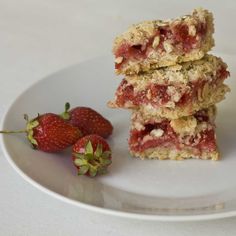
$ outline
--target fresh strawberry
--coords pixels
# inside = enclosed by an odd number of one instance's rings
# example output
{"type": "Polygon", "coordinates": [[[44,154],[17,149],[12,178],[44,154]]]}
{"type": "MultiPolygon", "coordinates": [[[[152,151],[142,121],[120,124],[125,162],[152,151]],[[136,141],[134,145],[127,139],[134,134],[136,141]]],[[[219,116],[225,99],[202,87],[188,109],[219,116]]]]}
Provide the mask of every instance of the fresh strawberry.
{"type": "Polygon", "coordinates": [[[113,129],[113,127],[111,123],[105,118],[100,114],[94,110],[88,107],[76,107],[70,110],[70,104],[66,102],[65,108],[65,112],[60,115],[71,124],[79,128],[83,134],[83,135],[96,134],[97,134],[103,137],[103,138],[107,138],[112,133],[113,129]]]}
{"type": "Polygon", "coordinates": [[[79,129],[66,122],[59,116],[55,114],[51,113],[47,113],[39,116],[31,120],[28,120],[28,116],[25,115],[26,121],[27,119],[26,130],[20,131],[1,131],[1,133],[20,133],[24,132],[27,133],[27,138],[34,148],[46,152],[56,152],[61,151],[68,147],[73,145],[82,135],[79,129]]]}
{"type": "Polygon", "coordinates": [[[77,141],[74,145],[72,151],[73,151],[72,156],[74,164],[77,167],[78,171],[78,175],[85,175],[85,174],[92,177],[96,176],[98,174],[103,174],[107,172],[107,168],[111,163],[111,150],[108,144],[105,139],[98,135],[94,134],[93,135],[89,135],[85,136],[77,141]]]}

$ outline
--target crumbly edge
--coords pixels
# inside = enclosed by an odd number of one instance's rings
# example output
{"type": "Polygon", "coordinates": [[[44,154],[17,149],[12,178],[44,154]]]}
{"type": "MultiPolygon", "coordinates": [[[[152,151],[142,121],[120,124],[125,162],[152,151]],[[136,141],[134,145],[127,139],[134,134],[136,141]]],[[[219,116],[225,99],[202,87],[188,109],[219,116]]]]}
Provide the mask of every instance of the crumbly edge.
{"type": "Polygon", "coordinates": [[[158,147],[156,148],[152,148],[144,150],[146,151],[140,152],[134,152],[130,150],[130,154],[134,157],[137,157],[143,160],[146,159],[155,159],[164,160],[168,159],[173,160],[177,160],[192,159],[190,158],[196,159],[200,159],[205,160],[210,159],[215,161],[220,159],[220,154],[218,150],[218,149],[214,151],[202,151],[201,155],[195,155],[191,149],[192,148],[187,149],[187,148],[180,150],[173,149],[173,148],[158,147]]]}
{"type": "MultiPolygon", "coordinates": [[[[154,107],[149,104],[147,105],[143,105],[135,109],[133,106],[128,106],[128,104],[122,108],[135,110],[139,112],[144,118],[145,120],[149,120],[156,116],[165,118],[170,119],[177,119],[184,116],[188,116],[194,114],[195,112],[205,108],[207,108],[225,99],[225,94],[230,91],[230,89],[227,85],[223,84],[219,85],[217,88],[213,88],[206,84],[206,85],[201,91],[197,100],[187,106],[182,107],[168,108],[167,107],[157,108],[154,107]]],[[[119,108],[116,103],[115,101],[109,101],[107,105],[111,108],[119,108]]]]}
{"type": "MultiPolygon", "coordinates": [[[[203,101],[208,94],[208,97],[211,90],[216,88],[208,85],[214,81],[214,80],[218,79],[217,73],[221,68],[225,68],[227,71],[227,65],[223,62],[221,58],[211,55],[206,55],[204,58],[193,62],[187,62],[173,66],[169,67],[161,68],[137,75],[127,76],[123,79],[128,83],[123,85],[126,86],[132,85],[134,89],[135,93],[144,90],[151,85],[168,85],[167,92],[170,97],[170,101],[163,106],[168,109],[173,110],[181,97],[183,93],[190,90],[192,85],[193,84],[200,80],[205,82],[204,88],[199,88],[198,95],[198,100],[203,101]]],[[[118,89],[114,99],[112,102],[109,102],[109,106],[116,107],[116,101],[118,94],[118,89]]],[[[131,102],[127,101],[124,107],[129,108],[134,108],[131,102]]],[[[148,99],[151,95],[151,91],[147,90],[145,95],[148,99]]],[[[123,94],[122,93],[122,89],[119,89],[119,93],[123,94]]],[[[217,87],[222,82],[217,82],[217,87]]],[[[147,107],[150,105],[146,105],[147,107]]],[[[152,107],[149,109],[153,109],[152,107]]]]}
{"type": "MultiPolygon", "coordinates": [[[[180,17],[175,19],[163,20],[144,21],[140,23],[132,25],[129,29],[122,34],[116,37],[114,41],[113,50],[113,52],[125,41],[130,43],[132,45],[144,43],[151,37],[152,37],[155,32],[158,28],[159,27],[170,25],[178,24],[182,22],[183,22],[188,25],[192,25],[197,21],[203,21],[206,19],[210,21],[206,23],[211,23],[213,27],[213,17],[212,13],[205,9],[199,8],[198,9],[194,9],[191,14],[180,17]]],[[[211,31],[214,31],[214,29],[210,28],[211,31]]]]}
{"type": "Polygon", "coordinates": [[[183,107],[175,107],[174,109],[170,108],[165,108],[165,107],[157,109],[149,105],[140,106],[138,110],[145,118],[145,119],[149,119],[153,117],[154,116],[158,116],[163,117],[169,119],[176,119],[180,117],[187,116],[194,114],[195,112],[205,108],[207,108],[225,99],[225,94],[230,91],[229,87],[227,85],[223,84],[222,85],[216,88],[215,89],[208,86],[207,86],[204,91],[204,87],[203,90],[202,97],[193,103],[183,107]]]}
{"type": "MultiPolygon", "coordinates": [[[[225,93],[230,92],[230,88],[225,84],[219,84],[216,88],[212,87],[207,83],[206,83],[204,87],[199,90],[198,96],[196,100],[192,103],[191,103],[186,106],[175,106],[174,108],[164,107],[160,107],[158,108],[154,107],[150,104],[145,104],[138,107],[133,107],[132,103],[126,102],[124,106],[122,108],[136,110],[137,111],[146,119],[150,119],[153,117],[157,116],[169,119],[176,119],[183,116],[188,116],[194,114],[195,112],[200,110],[211,106],[225,99],[225,93]]],[[[121,108],[117,104],[115,100],[107,102],[108,107],[113,108],[121,108]]]]}
{"type": "Polygon", "coordinates": [[[128,75],[124,78],[128,83],[136,86],[135,89],[137,90],[141,89],[146,86],[147,83],[168,84],[168,83],[173,84],[177,83],[186,84],[190,81],[193,82],[199,80],[205,79],[206,80],[210,78],[213,79],[217,77],[214,76],[219,68],[223,67],[227,70],[227,66],[220,57],[212,56],[214,55],[206,54],[202,59],[194,61],[189,62],[185,62],[181,64],[173,65],[169,67],[165,67],[154,70],[150,70],[147,72],[136,75],[128,75]]]}
{"type": "Polygon", "coordinates": [[[159,68],[171,66],[181,63],[191,61],[199,60],[204,57],[204,56],[207,52],[211,50],[211,49],[214,45],[213,41],[209,38],[203,46],[202,48],[193,50],[189,53],[187,53],[183,55],[175,55],[177,54],[172,55],[167,53],[163,55],[160,55],[160,57],[156,57],[151,59],[148,58],[142,61],[138,61],[132,62],[134,61],[129,61],[119,70],[115,70],[116,74],[120,74],[131,75],[137,74],[141,72],[148,72],[149,70],[153,70],[159,68]]]}
{"type": "MultiPolygon", "coordinates": [[[[208,129],[212,129],[214,126],[215,119],[216,117],[217,109],[215,105],[214,105],[207,108],[200,112],[209,118],[208,122],[204,121],[198,121],[193,115],[176,119],[170,120],[170,126],[172,127],[176,134],[184,136],[189,135],[196,135],[203,130],[208,129]]],[[[131,130],[133,129],[138,130],[142,130],[145,128],[145,124],[154,123],[160,123],[166,120],[165,118],[162,118],[158,116],[154,116],[154,117],[148,119],[139,112],[137,111],[133,111],[131,117],[131,130]]]]}
{"type": "Polygon", "coordinates": [[[208,12],[207,10],[201,9],[195,9],[192,14],[179,18],[173,20],[165,21],[146,21],[139,24],[135,25],[123,34],[115,39],[113,50],[114,53],[118,47],[125,41],[129,42],[132,45],[145,43],[154,33],[155,29],[160,26],[171,24],[179,23],[182,21],[191,26],[192,22],[201,19],[206,19],[208,27],[208,29],[206,37],[205,42],[200,49],[196,49],[187,54],[182,55],[167,53],[160,55],[156,55],[150,59],[151,58],[141,61],[131,61],[131,60],[120,69],[115,71],[118,74],[136,74],[142,71],[148,71],[151,69],[167,66],[173,65],[179,63],[201,59],[214,45],[214,40],[212,36],[214,32],[213,17],[212,13],[208,12]]]}

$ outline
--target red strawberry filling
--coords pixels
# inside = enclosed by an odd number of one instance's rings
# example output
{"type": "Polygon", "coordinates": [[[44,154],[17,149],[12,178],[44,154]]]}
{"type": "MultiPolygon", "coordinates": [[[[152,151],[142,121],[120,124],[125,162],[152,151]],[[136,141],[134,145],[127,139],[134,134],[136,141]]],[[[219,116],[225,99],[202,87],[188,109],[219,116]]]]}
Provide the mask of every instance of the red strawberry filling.
{"type": "MultiPolygon", "coordinates": [[[[129,144],[131,151],[138,152],[142,152],[150,148],[165,147],[169,148],[173,148],[177,150],[180,150],[184,148],[192,148],[196,151],[194,152],[199,154],[203,151],[206,150],[210,152],[216,150],[217,146],[216,145],[215,133],[213,128],[203,130],[198,133],[194,135],[188,135],[181,139],[179,134],[175,133],[168,120],[165,120],[160,123],[149,123],[144,125],[144,129],[140,130],[134,129],[130,131],[130,135],[129,144]],[[151,135],[152,131],[158,129],[162,130],[163,134],[159,137],[151,135]],[[188,141],[182,141],[186,139],[188,141]]],[[[209,122],[208,116],[200,111],[194,117],[200,122],[204,121],[209,122]]]]}
{"type": "MultiPolygon", "coordinates": [[[[172,98],[168,92],[168,84],[158,85],[160,84],[148,84],[145,88],[135,92],[135,85],[130,84],[124,79],[121,83],[117,90],[116,95],[116,104],[120,107],[126,107],[126,105],[129,107],[134,107],[147,104],[151,104],[152,106],[157,108],[166,104],[172,100],[172,98]]],[[[200,79],[195,82],[188,82],[189,89],[179,89],[180,93],[181,93],[178,101],[174,101],[177,106],[185,106],[190,103],[192,103],[194,99],[198,96],[198,91],[203,89],[204,85],[208,83],[210,87],[218,86],[228,75],[227,70],[222,66],[217,72],[217,79],[212,80],[210,83],[204,79],[200,79]]],[[[177,89],[177,84],[173,86],[177,89]]]]}
{"type": "Polygon", "coordinates": [[[124,79],[118,88],[117,93],[116,103],[120,106],[125,106],[126,102],[130,103],[131,102],[133,107],[134,106],[138,106],[141,104],[146,104],[150,103],[155,106],[158,105],[158,106],[166,104],[170,99],[170,97],[167,93],[167,90],[168,86],[166,85],[151,84],[144,89],[136,92],[133,85],[128,85],[128,82],[124,79]],[[150,91],[149,93],[147,92],[150,91]]]}
{"type": "Polygon", "coordinates": [[[129,143],[133,151],[140,152],[144,151],[146,149],[159,146],[165,146],[171,144],[177,144],[176,142],[177,138],[175,134],[167,121],[163,121],[162,123],[146,124],[144,130],[139,131],[135,129],[131,130],[130,135],[129,143]],[[150,134],[151,131],[156,129],[160,129],[164,131],[164,134],[159,138],[155,138],[155,137],[148,139],[147,138],[145,142],[145,137],[150,134]]]}
{"type": "Polygon", "coordinates": [[[172,27],[168,26],[159,27],[159,28],[152,37],[150,37],[148,41],[144,44],[130,45],[129,43],[125,42],[116,50],[115,55],[116,58],[122,57],[123,60],[119,63],[115,63],[115,68],[118,69],[129,60],[134,60],[147,59],[149,52],[153,50],[157,50],[161,53],[166,51],[164,45],[163,46],[164,41],[168,40],[175,49],[177,53],[178,52],[182,54],[190,52],[191,50],[195,48],[204,41],[206,35],[207,29],[207,23],[200,23],[195,26],[195,33],[190,35],[189,30],[189,26],[185,24],[181,23],[176,25],[172,27]],[[159,43],[154,49],[152,45],[154,40],[156,36],[159,36],[159,43]]]}

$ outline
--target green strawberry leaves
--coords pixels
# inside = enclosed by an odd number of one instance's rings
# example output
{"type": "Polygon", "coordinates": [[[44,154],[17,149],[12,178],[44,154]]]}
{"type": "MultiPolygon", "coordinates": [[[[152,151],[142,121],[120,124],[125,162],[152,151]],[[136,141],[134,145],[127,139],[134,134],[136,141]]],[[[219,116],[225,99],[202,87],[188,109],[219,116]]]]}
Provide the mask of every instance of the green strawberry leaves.
{"type": "Polygon", "coordinates": [[[38,145],[37,141],[36,140],[35,138],[34,140],[34,136],[33,129],[39,125],[39,123],[37,119],[38,118],[33,119],[29,121],[28,122],[28,117],[29,116],[25,115],[24,116],[27,121],[26,129],[27,133],[27,137],[30,142],[33,146],[33,147],[38,145]]]}
{"type": "Polygon", "coordinates": [[[107,166],[111,164],[111,152],[109,151],[104,151],[103,153],[103,148],[102,144],[98,144],[95,151],[94,150],[91,141],[88,141],[84,148],[83,153],[73,153],[74,158],[75,156],[74,163],[78,168],[78,175],[82,175],[87,174],[92,177],[96,176],[98,174],[105,174],[107,171],[107,166]]]}

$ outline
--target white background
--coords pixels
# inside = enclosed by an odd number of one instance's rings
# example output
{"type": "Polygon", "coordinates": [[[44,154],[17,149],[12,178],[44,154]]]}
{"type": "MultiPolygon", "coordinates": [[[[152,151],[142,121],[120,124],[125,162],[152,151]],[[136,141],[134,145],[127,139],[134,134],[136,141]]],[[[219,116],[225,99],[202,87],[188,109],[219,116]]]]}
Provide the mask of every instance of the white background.
{"type": "MultiPolygon", "coordinates": [[[[114,36],[123,31],[131,24],[142,20],[160,18],[171,18],[186,13],[199,6],[205,7],[213,11],[215,17],[216,31],[215,35],[216,41],[215,51],[219,53],[236,54],[235,44],[236,40],[235,26],[236,2],[232,0],[219,1],[213,0],[204,1],[162,0],[146,1],[72,0],[0,0],[0,116],[17,95],[31,84],[49,74],[73,64],[101,55],[110,53],[114,36]]],[[[216,236],[235,235],[236,229],[236,218],[218,220],[202,222],[174,223],[154,222],[143,222],[119,218],[86,211],[60,201],[49,196],[25,182],[13,169],[7,162],[0,150],[0,235],[67,235],[119,235],[182,235],[212,235],[216,236]]]]}

